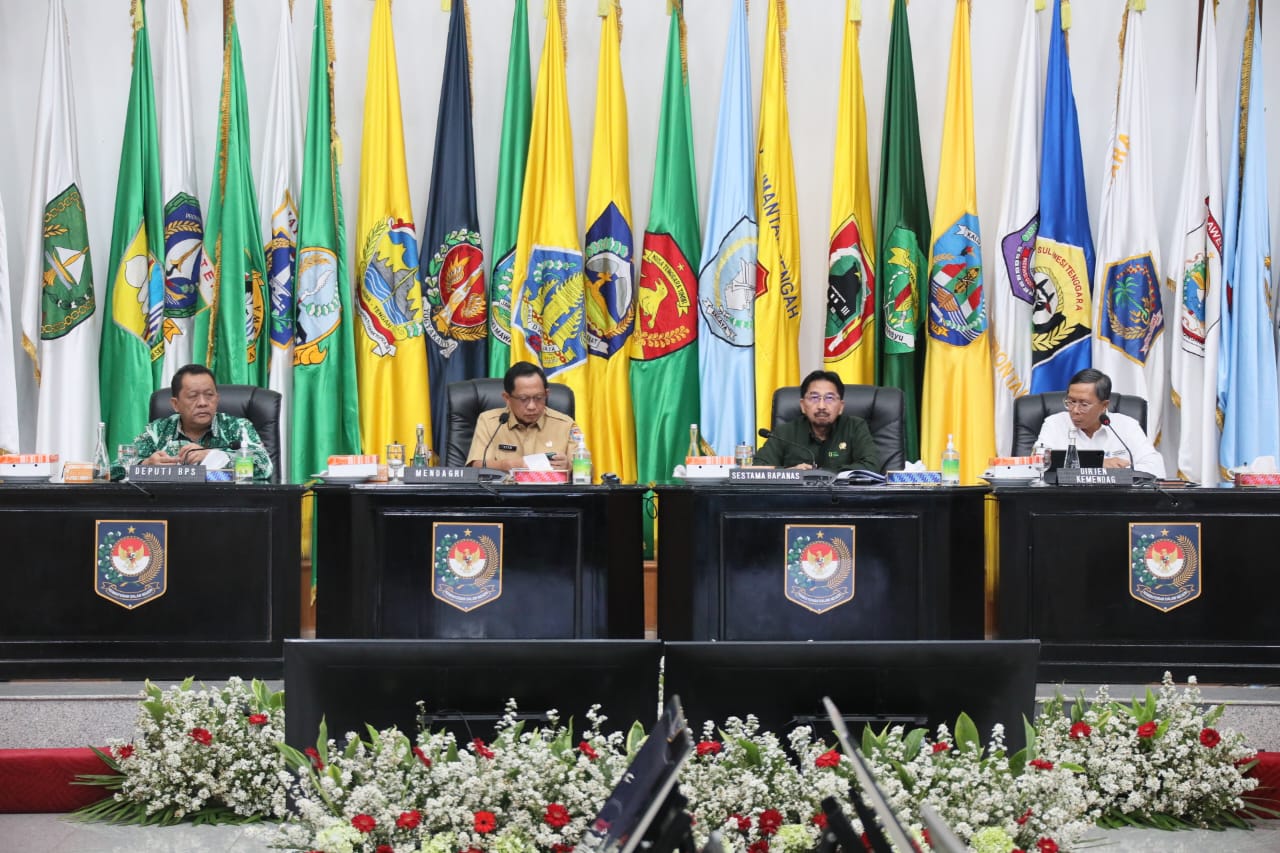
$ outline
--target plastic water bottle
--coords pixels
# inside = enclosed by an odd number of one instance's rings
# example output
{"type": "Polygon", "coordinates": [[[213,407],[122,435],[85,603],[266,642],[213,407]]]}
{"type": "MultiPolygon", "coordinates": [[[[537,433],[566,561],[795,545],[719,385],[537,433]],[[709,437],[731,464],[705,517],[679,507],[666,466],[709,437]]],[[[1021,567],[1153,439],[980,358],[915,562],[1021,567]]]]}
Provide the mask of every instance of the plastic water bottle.
{"type": "Polygon", "coordinates": [[[582,431],[575,426],[571,432],[570,437],[576,444],[571,463],[572,483],[576,485],[589,485],[593,482],[592,459],[591,454],[586,445],[582,431]]]}
{"type": "Polygon", "coordinates": [[[111,464],[106,445],[106,422],[98,422],[97,427],[97,435],[93,458],[93,481],[98,482],[109,482],[111,478],[111,464]]]}
{"type": "Polygon", "coordinates": [[[1078,432],[1074,427],[1068,430],[1068,447],[1065,454],[1063,465],[1065,469],[1081,469],[1080,459],[1077,447],[1078,432]]]}
{"type": "Polygon", "coordinates": [[[944,485],[958,485],[960,480],[960,456],[954,445],[952,434],[948,434],[946,447],[942,455],[941,466],[941,480],[944,485]]]}
{"type": "Polygon", "coordinates": [[[242,428],[242,432],[240,440],[240,446],[237,450],[234,463],[235,484],[249,484],[253,482],[254,466],[252,454],[246,430],[242,428]]]}

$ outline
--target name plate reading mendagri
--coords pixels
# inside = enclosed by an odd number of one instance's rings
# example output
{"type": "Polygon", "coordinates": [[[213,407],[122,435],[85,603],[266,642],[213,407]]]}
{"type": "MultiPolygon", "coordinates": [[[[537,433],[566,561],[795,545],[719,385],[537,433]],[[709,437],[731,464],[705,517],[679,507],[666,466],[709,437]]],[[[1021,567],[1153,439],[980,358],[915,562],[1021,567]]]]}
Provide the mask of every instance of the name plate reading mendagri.
{"type": "Polygon", "coordinates": [[[729,483],[789,483],[803,485],[820,485],[832,483],[834,476],[831,472],[820,470],[769,469],[741,468],[729,471],[729,483]]]}
{"type": "Polygon", "coordinates": [[[406,484],[462,484],[501,479],[506,476],[503,472],[485,468],[471,467],[408,467],[403,472],[403,479],[406,484]]]}
{"type": "Polygon", "coordinates": [[[1062,468],[1055,471],[1058,485],[1096,486],[1101,485],[1130,486],[1151,484],[1154,480],[1153,475],[1130,468],[1091,468],[1069,469],[1062,468]]]}
{"type": "Polygon", "coordinates": [[[128,470],[128,479],[132,482],[138,483],[145,482],[179,482],[204,483],[206,479],[206,465],[136,465],[128,470]]]}

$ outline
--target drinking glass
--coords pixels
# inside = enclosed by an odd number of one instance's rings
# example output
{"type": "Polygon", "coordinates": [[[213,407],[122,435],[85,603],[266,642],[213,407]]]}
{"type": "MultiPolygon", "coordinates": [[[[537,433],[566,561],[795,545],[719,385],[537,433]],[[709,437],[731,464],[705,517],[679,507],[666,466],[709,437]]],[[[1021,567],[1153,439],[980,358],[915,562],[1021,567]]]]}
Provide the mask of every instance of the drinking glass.
{"type": "Polygon", "coordinates": [[[136,445],[129,443],[123,443],[118,445],[118,453],[117,458],[124,471],[124,477],[127,480],[132,469],[137,463],[138,459],[138,451],[136,445]]]}
{"type": "Polygon", "coordinates": [[[740,467],[748,467],[752,465],[754,460],[754,446],[746,442],[744,442],[737,445],[735,449],[735,462],[740,467]]]}
{"type": "Polygon", "coordinates": [[[405,464],[404,445],[396,442],[387,445],[386,452],[387,463],[391,482],[396,483],[403,483],[402,474],[405,464]]]}

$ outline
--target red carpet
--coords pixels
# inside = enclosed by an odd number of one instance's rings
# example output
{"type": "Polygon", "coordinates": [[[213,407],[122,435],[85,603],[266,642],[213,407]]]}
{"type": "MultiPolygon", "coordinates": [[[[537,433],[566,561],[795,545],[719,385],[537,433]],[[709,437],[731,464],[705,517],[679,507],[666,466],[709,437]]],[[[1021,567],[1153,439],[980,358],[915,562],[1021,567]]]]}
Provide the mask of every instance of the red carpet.
{"type": "Polygon", "coordinates": [[[1250,771],[1249,775],[1259,780],[1259,787],[1249,795],[1250,801],[1268,809],[1280,812],[1280,752],[1259,752],[1257,756],[1258,762],[1250,771]]]}
{"type": "Polygon", "coordinates": [[[107,794],[100,787],[72,785],[78,774],[99,774],[111,772],[90,748],[64,748],[60,749],[0,749],[0,813],[30,813],[69,812],[102,799],[107,794]]]}

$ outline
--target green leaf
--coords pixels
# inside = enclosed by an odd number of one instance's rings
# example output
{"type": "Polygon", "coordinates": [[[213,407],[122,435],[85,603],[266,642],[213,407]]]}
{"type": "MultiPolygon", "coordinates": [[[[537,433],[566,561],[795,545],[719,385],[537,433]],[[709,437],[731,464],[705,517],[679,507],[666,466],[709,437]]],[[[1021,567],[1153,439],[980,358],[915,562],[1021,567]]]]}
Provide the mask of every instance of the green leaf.
{"type": "Polygon", "coordinates": [[[1025,754],[1026,760],[1031,760],[1037,757],[1038,753],[1038,732],[1035,727],[1024,715],[1022,721],[1023,722],[1026,747],[1022,750],[1025,754]]]}
{"type": "Polygon", "coordinates": [[[762,763],[759,745],[749,738],[735,738],[734,742],[742,749],[746,756],[746,765],[750,767],[759,767],[762,763]]]}
{"type": "Polygon", "coordinates": [[[1010,772],[1014,777],[1020,776],[1024,771],[1027,761],[1030,760],[1029,755],[1029,749],[1025,748],[1016,752],[1008,758],[1008,764],[1010,772]]]}
{"type": "Polygon", "coordinates": [[[634,721],[629,730],[626,739],[626,745],[627,755],[629,758],[635,755],[642,745],[647,736],[644,727],[639,721],[634,721]]]}
{"type": "Polygon", "coordinates": [[[316,747],[322,761],[326,766],[329,762],[328,749],[328,735],[327,720],[323,714],[319,726],[316,747]]]}
{"type": "Polygon", "coordinates": [[[917,728],[908,733],[904,739],[904,755],[910,758],[915,757],[920,751],[922,744],[927,733],[925,729],[917,728]]]}
{"type": "Polygon", "coordinates": [[[457,744],[455,740],[449,739],[448,746],[445,758],[447,762],[457,762],[459,759],[457,744]]]}
{"type": "Polygon", "coordinates": [[[954,734],[957,745],[966,748],[972,747],[981,750],[980,736],[976,725],[968,715],[962,712],[957,719],[954,734]]]}
{"type": "Polygon", "coordinates": [[[1226,709],[1224,703],[1211,708],[1205,716],[1205,726],[1213,726],[1222,716],[1226,709]]]}

